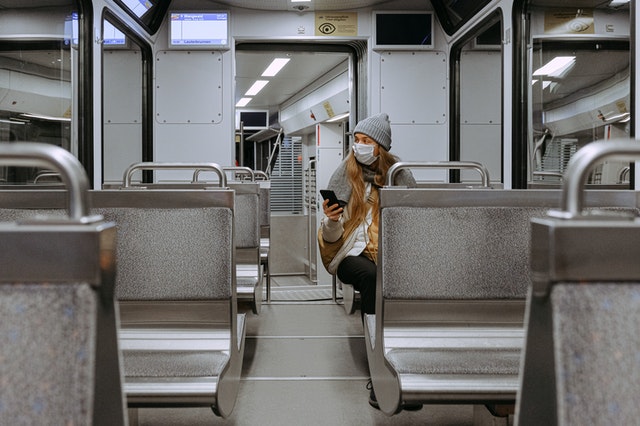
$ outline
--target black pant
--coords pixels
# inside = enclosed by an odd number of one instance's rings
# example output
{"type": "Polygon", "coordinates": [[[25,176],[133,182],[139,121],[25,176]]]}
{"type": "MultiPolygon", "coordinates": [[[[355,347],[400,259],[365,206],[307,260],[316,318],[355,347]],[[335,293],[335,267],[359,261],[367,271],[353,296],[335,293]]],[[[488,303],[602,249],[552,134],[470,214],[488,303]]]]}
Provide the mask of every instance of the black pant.
{"type": "Polygon", "coordinates": [[[359,256],[347,256],[339,265],[337,271],[338,278],[344,283],[353,285],[355,290],[360,291],[361,305],[361,315],[363,319],[365,313],[370,314],[375,313],[376,287],[376,264],[363,254],[359,256]]]}

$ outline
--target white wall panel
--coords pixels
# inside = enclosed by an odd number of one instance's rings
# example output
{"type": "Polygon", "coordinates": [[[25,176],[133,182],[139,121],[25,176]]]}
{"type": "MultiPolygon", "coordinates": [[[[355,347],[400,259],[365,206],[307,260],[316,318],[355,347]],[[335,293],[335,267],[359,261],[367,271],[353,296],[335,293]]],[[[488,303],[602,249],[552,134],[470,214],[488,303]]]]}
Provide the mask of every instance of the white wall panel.
{"type": "MultiPolygon", "coordinates": [[[[392,144],[390,152],[399,157],[401,161],[408,162],[444,161],[448,159],[448,147],[447,130],[446,126],[438,125],[396,125],[392,124],[392,144]]],[[[423,170],[412,170],[414,177],[420,181],[435,181],[439,182],[446,181],[447,175],[443,170],[423,170]]]]}
{"type": "MultiPolygon", "coordinates": [[[[142,134],[142,127],[138,124],[121,124],[117,125],[105,125],[104,130],[104,136],[105,144],[103,152],[104,166],[104,182],[122,182],[123,178],[124,172],[131,164],[142,161],[142,150],[141,146],[142,134]]],[[[138,174],[134,176],[134,181],[139,181],[142,174],[138,174]]]]}
{"type": "Polygon", "coordinates": [[[222,53],[215,51],[161,51],[156,54],[156,120],[160,123],[189,123],[193,124],[220,123],[223,117],[223,72],[222,53]]]}
{"type": "MultiPolygon", "coordinates": [[[[480,124],[466,125],[462,124],[461,129],[461,160],[466,161],[474,161],[479,162],[487,168],[492,183],[501,182],[501,167],[502,163],[501,148],[502,143],[501,138],[501,126],[498,124],[492,124],[478,125],[480,124]]],[[[462,171],[461,175],[463,182],[482,182],[479,173],[475,171],[462,171]]]]}
{"type": "Polygon", "coordinates": [[[499,124],[501,120],[502,81],[501,76],[501,51],[464,51],[460,62],[461,88],[460,92],[461,100],[461,114],[460,123],[465,124],[499,124]]]}
{"type": "Polygon", "coordinates": [[[129,124],[136,123],[141,126],[142,122],[142,72],[141,53],[136,51],[112,50],[104,52],[103,59],[103,83],[105,90],[104,95],[104,117],[105,125],[116,124],[129,124]]]}
{"type": "Polygon", "coordinates": [[[441,51],[413,52],[396,51],[392,52],[382,52],[379,57],[380,75],[380,111],[387,112],[393,124],[441,124],[447,122],[447,66],[446,55],[441,51]]]}

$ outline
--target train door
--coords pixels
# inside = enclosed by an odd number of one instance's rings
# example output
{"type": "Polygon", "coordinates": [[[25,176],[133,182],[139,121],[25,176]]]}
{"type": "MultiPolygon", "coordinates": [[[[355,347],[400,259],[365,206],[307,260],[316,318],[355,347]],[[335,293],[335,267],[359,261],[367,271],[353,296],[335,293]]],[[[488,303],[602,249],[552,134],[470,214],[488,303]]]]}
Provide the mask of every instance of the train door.
{"type": "Polygon", "coordinates": [[[120,183],[125,169],[133,163],[153,160],[152,145],[152,134],[149,87],[152,87],[149,79],[151,75],[151,48],[138,38],[118,19],[112,14],[107,12],[102,23],[102,91],[103,95],[102,122],[102,182],[107,185],[120,183]]]}
{"type": "Polygon", "coordinates": [[[273,262],[270,266],[272,274],[305,274],[315,281],[317,268],[316,263],[315,242],[318,178],[334,170],[342,157],[349,117],[356,102],[352,98],[353,75],[351,60],[355,55],[351,47],[323,44],[258,44],[245,42],[236,46],[235,98],[236,104],[236,158],[241,165],[263,170],[270,176],[271,223],[273,262]],[[318,134],[328,135],[328,129],[335,130],[340,135],[339,156],[325,156],[321,159],[318,134]],[[259,91],[256,84],[263,85],[259,91]]]}
{"type": "MultiPolygon", "coordinates": [[[[489,173],[491,186],[510,186],[509,178],[505,180],[505,168],[510,167],[510,161],[505,159],[504,148],[504,109],[503,100],[505,47],[508,43],[503,35],[508,32],[508,17],[504,17],[501,9],[498,4],[492,10],[486,10],[490,1],[461,2],[446,0],[432,0],[432,5],[444,32],[451,37],[449,68],[449,140],[448,161],[471,161],[481,163],[489,173]]],[[[449,172],[449,182],[479,183],[481,178],[476,171],[454,171],[449,172]]]]}
{"type": "MultiPolygon", "coordinates": [[[[450,160],[473,161],[482,163],[489,172],[490,181],[493,186],[502,186],[504,175],[502,105],[503,68],[502,17],[500,13],[495,13],[478,25],[452,46],[451,55],[451,91],[450,160]]],[[[451,171],[450,182],[480,183],[480,177],[475,171],[451,171]]]]}

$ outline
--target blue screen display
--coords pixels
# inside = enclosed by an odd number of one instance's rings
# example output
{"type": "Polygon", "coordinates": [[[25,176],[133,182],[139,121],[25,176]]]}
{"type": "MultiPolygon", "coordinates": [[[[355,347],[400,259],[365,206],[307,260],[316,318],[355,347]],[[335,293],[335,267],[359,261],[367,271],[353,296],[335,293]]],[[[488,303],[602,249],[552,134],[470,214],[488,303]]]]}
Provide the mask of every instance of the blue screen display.
{"type": "Polygon", "coordinates": [[[214,13],[189,13],[175,12],[170,14],[170,46],[179,46],[226,47],[228,44],[228,14],[224,12],[214,13]]]}

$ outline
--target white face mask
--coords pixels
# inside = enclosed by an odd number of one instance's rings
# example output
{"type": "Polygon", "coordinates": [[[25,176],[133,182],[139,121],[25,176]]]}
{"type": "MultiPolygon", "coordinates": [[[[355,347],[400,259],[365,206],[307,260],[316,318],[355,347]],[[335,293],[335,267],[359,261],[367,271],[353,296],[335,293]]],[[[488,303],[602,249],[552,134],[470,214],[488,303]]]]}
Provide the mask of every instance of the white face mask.
{"type": "Polygon", "coordinates": [[[378,156],[373,156],[374,149],[374,145],[369,144],[355,143],[353,147],[354,154],[358,162],[364,165],[370,165],[378,159],[378,156]]]}

